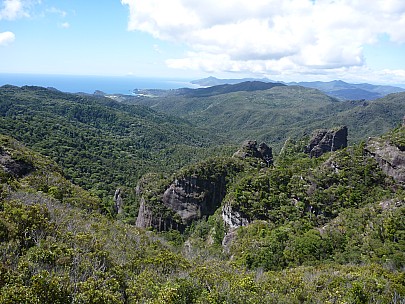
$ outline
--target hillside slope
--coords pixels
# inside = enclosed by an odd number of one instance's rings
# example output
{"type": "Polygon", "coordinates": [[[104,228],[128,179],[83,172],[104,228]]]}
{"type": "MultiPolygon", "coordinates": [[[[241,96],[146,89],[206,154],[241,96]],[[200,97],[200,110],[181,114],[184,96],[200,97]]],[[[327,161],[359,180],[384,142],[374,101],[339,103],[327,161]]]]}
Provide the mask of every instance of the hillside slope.
{"type": "Polygon", "coordinates": [[[234,84],[226,84],[213,86],[205,88],[190,89],[186,88],[177,90],[176,93],[180,95],[183,95],[187,97],[206,97],[224,94],[229,93],[240,92],[244,92],[261,91],[270,89],[274,87],[281,86],[285,86],[284,84],[278,83],[265,82],[257,81],[245,81],[240,83],[234,84]]]}
{"type": "Polygon", "coordinates": [[[328,95],[342,100],[358,100],[363,99],[368,100],[372,100],[383,97],[389,94],[394,93],[404,92],[405,89],[398,87],[383,85],[374,85],[366,83],[361,83],[357,84],[349,83],[339,80],[333,80],[335,81],[325,82],[318,81],[314,82],[307,82],[289,83],[295,85],[300,85],[306,87],[318,89],[322,91],[328,95]]]}
{"type": "MultiPolygon", "coordinates": [[[[405,89],[397,86],[381,85],[374,85],[366,83],[349,83],[339,80],[333,80],[335,81],[324,82],[320,81],[304,82],[294,82],[286,83],[284,84],[296,86],[297,85],[305,87],[317,89],[332,97],[342,100],[371,100],[384,97],[385,96],[392,93],[404,92],[405,89]]],[[[215,86],[227,84],[237,84],[248,81],[258,81],[266,83],[275,81],[267,79],[220,79],[213,77],[209,77],[207,78],[191,81],[192,84],[196,84],[202,86],[215,86]]]]}
{"type": "Polygon", "coordinates": [[[71,180],[87,189],[91,189],[103,197],[112,196],[116,188],[122,186],[132,186],[142,174],[153,170],[166,172],[202,158],[207,154],[217,153],[209,147],[222,142],[213,134],[208,135],[183,119],[159,113],[147,107],[126,105],[104,98],[70,94],[38,87],[26,87],[2,86],[0,90],[0,127],[3,133],[13,136],[34,149],[50,157],[63,167],[64,172],[71,180]]]}
{"type": "Polygon", "coordinates": [[[145,97],[127,98],[126,102],[146,105],[158,111],[180,116],[203,128],[212,128],[217,133],[235,142],[241,142],[246,139],[253,138],[269,143],[276,148],[281,148],[282,143],[288,138],[297,138],[309,133],[316,128],[330,128],[346,124],[350,130],[349,143],[355,143],[369,136],[381,135],[397,125],[404,114],[405,102],[405,93],[391,94],[383,98],[371,101],[339,101],[326,95],[319,90],[295,86],[278,86],[265,91],[237,92],[207,97],[191,97],[172,96],[151,98],[145,97]]]}

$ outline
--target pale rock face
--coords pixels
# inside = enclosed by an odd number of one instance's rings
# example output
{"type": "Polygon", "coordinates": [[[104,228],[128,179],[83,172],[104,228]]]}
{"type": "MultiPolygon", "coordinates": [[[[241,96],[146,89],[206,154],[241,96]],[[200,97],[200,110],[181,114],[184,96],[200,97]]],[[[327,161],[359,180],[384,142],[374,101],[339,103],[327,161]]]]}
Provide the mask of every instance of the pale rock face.
{"type": "Polygon", "coordinates": [[[238,227],[249,225],[249,221],[245,218],[238,212],[232,209],[231,205],[227,202],[222,209],[222,218],[226,227],[228,232],[225,235],[222,241],[222,245],[225,252],[229,252],[229,249],[237,234],[236,232],[238,227]]]}
{"type": "Polygon", "coordinates": [[[232,208],[230,204],[225,204],[222,209],[222,217],[225,224],[227,226],[231,229],[237,228],[241,226],[247,226],[249,223],[247,219],[242,216],[239,212],[232,210],[232,208]]]}
{"type": "Polygon", "coordinates": [[[164,205],[172,210],[178,214],[185,223],[187,223],[193,220],[201,217],[201,207],[198,203],[198,197],[204,194],[198,189],[194,183],[190,183],[187,181],[182,181],[185,183],[181,183],[177,180],[167,188],[164,193],[162,201],[164,205]]]}
{"type": "Polygon", "coordinates": [[[219,208],[226,193],[226,183],[225,176],[220,176],[214,181],[205,180],[195,176],[188,176],[183,178],[174,180],[164,191],[158,204],[161,204],[174,215],[178,217],[177,223],[173,218],[156,214],[148,205],[144,198],[142,198],[137,220],[135,226],[144,228],[153,227],[160,231],[169,228],[173,228],[181,230],[191,224],[193,220],[201,219],[204,216],[212,215],[219,208]]]}
{"type": "Polygon", "coordinates": [[[119,188],[115,191],[114,198],[114,209],[117,214],[122,214],[123,210],[123,200],[121,196],[121,189],[119,188]]]}
{"type": "Polygon", "coordinates": [[[401,151],[398,147],[390,143],[390,142],[375,138],[369,138],[365,147],[365,151],[375,158],[381,169],[388,175],[398,182],[405,183],[405,151],[401,151]]]}
{"type": "Polygon", "coordinates": [[[145,228],[150,227],[152,224],[152,212],[145,206],[145,202],[144,198],[141,198],[140,207],[139,206],[138,216],[136,222],[136,227],[145,228]]]}

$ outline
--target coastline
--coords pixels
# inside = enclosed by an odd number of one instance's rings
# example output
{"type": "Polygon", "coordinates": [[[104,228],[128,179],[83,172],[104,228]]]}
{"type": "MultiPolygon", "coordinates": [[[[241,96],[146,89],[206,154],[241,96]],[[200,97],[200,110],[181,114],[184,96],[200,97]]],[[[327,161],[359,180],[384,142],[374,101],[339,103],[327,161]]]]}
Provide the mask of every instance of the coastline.
{"type": "Polygon", "coordinates": [[[69,75],[25,74],[0,73],[0,86],[8,84],[18,86],[34,86],[51,87],[63,92],[74,93],[82,92],[92,94],[96,91],[101,91],[110,94],[123,94],[132,95],[134,89],[162,89],[167,90],[188,87],[196,87],[189,80],[183,79],[153,78],[146,78],[131,76],[103,76],[69,75]]]}

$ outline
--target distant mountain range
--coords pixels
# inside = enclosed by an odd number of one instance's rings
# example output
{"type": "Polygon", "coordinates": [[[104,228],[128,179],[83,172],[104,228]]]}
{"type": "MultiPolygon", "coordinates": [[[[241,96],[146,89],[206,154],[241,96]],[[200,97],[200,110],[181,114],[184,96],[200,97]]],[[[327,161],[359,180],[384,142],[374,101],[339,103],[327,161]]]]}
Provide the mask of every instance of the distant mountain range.
{"type": "Polygon", "coordinates": [[[189,83],[207,87],[228,84],[237,84],[242,82],[251,81],[272,82],[276,82],[266,78],[262,78],[260,79],[256,78],[252,78],[232,79],[219,79],[215,77],[211,76],[209,77],[192,81],[189,83]]]}
{"type": "Polygon", "coordinates": [[[207,88],[199,88],[195,89],[185,88],[177,90],[177,93],[189,97],[206,97],[235,92],[244,92],[261,91],[270,89],[277,86],[285,86],[285,84],[279,83],[267,82],[257,81],[246,81],[233,84],[224,84],[206,87],[207,88]]]}
{"type": "MultiPolygon", "coordinates": [[[[339,80],[333,80],[335,81],[325,82],[318,81],[312,82],[298,82],[284,83],[287,85],[297,85],[305,87],[318,89],[330,96],[342,100],[372,100],[383,97],[392,93],[405,92],[404,88],[394,86],[378,85],[374,85],[366,83],[356,84],[349,83],[339,80]]],[[[264,78],[260,79],[247,78],[239,79],[219,79],[211,76],[207,78],[192,81],[191,83],[206,87],[223,85],[228,84],[228,85],[246,82],[253,82],[276,83],[281,83],[283,82],[278,82],[264,78]]]]}

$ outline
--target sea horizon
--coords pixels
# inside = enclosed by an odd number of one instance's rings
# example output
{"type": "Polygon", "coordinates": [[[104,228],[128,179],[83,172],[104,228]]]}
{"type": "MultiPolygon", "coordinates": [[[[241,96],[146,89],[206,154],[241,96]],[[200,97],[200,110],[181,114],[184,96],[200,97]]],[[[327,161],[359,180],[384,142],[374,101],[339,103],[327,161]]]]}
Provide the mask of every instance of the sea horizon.
{"type": "Polygon", "coordinates": [[[167,90],[187,87],[188,88],[197,87],[189,82],[191,81],[187,79],[161,78],[142,77],[127,75],[129,76],[105,76],[83,75],[63,75],[41,74],[0,73],[0,86],[6,85],[23,86],[39,86],[49,88],[54,88],[62,92],[75,93],[83,92],[84,93],[92,94],[96,91],[101,91],[107,94],[124,94],[131,95],[135,89],[160,89],[167,90]]]}

